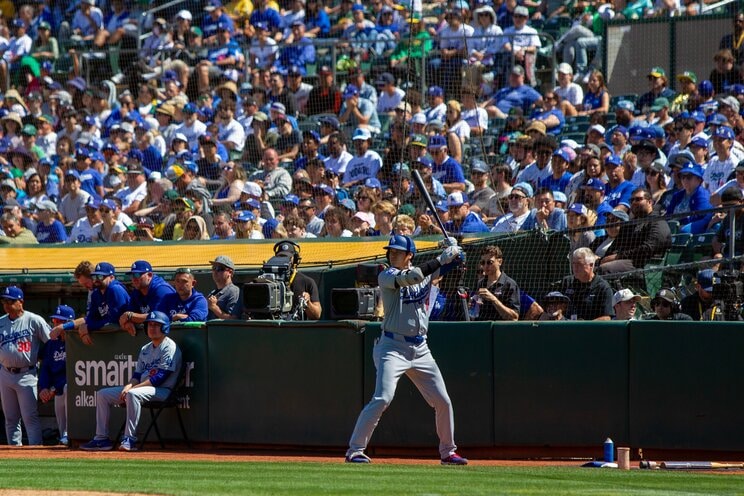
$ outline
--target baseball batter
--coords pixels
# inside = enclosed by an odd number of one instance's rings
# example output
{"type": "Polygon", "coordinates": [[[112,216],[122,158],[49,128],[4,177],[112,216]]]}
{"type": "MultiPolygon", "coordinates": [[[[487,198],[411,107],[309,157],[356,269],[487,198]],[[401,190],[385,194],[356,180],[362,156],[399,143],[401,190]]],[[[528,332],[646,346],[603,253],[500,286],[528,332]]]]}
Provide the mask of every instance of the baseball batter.
{"type": "Polygon", "coordinates": [[[370,459],[364,452],[381,416],[392,400],[401,375],[406,374],[435,411],[436,428],[440,441],[439,448],[442,465],[466,465],[468,461],[457,454],[454,439],[454,421],[452,405],[441,373],[428,347],[426,339],[432,295],[432,280],[453,266],[456,259],[462,255],[462,249],[458,246],[449,246],[436,258],[418,266],[411,266],[416,249],[410,237],[395,234],[386,246],[388,261],[391,267],[380,274],[378,280],[385,313],[382,325],[382,336],[376,341],[373,351],[373,359],[377,370],[375,391],[371,400],[362,411],[355,426],[346,455],[346,463],[371,463],[370,459]]]}
{"type": "Polygon", "coordinates": [[[24,295],[22,290],[15,286],[7,286],[0,296],[3,310],[7,313],[0,318],[0,363],[3,367],[0,371],[0,397],[5,418],[5,427],[8,444],[18,446],[22,444],[21,418],[22,418],[30,445],[42,445],[42,431],[37,408],[37,358],[41,344],[49,340],[50,327],[41,316],[23,309],[24,295]]]}
{"type": "Polygon", "coordinates": [[[181,365],[181,352],[176,343],[167,336],[170,328],[170,319],[165,313],[158,311],[151,311],[145,320],[147,335],[152,340],[141,348],[135,370],[129,382],[124,387],[118,386],[104,388],[96,392],[96,436],[90,441],[80,446],[83,451],[107,451],[113,449],[113,443],[109,437],[109,419],[111,405],[125,404],[127,413],[124,437],[119,447],[119,451],[136,451],[136,431],[140,416],[142,403],[151,400],[165,400],[176,383],[181,365]]]}

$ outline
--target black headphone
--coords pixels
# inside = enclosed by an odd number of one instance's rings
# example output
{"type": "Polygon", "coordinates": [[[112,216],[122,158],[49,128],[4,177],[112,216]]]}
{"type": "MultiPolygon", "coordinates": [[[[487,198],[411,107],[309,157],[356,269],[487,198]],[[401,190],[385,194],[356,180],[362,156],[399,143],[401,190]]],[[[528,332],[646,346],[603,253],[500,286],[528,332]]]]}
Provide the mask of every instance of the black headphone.
{"type": "Polygon", "coordinates": [[[288,240],[284,240],[279,242],[274,245],[273,250],[276,256],[280,256],[280,253],[291,257],[293,265],[299,265],[301,258],[300,254],[301,250],[300,246],[296,243],[292,241],[288,240]]]}
{"type": "Polygon", "coordinates": [[[681,312],[681,308],[679,300],[677,298],[677,293],[672,289],[667,287],[665,288],[661,288],[657,294],[652,300],[651,303],[652,309],[656,307],[656,302],[660,297],[659,295],[663,292],[669,292],[673,296],[673,300],[671,303],[672,313],[677,313],[681,312]]]}

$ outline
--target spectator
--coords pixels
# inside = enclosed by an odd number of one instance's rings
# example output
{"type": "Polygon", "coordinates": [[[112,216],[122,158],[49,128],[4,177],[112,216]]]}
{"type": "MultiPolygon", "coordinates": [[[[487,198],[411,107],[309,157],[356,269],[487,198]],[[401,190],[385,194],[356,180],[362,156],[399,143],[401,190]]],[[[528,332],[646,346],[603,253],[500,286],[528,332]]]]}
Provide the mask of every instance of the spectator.
{"type": "Polygon", "coordinates": [[[324,227],[319,237],[332,238],[341,238],[352,237],[353,233],[349,230],[350,220],[340,207],[334,207],[327,210],[323,218],[324,222],[324,227]]]}
{"type": "Polygon", "coordinates": [[[558,106],[558,98],[556,93],[552,91],[547,91],[543,97],[543,108],[541,112],[534,113],[532,116],[533,122],[538,121],[544,124],[546,128],[546,133],[551,136],[558,136],[561,134],[565,121],[564,114],[558,106]]]}
{"type": "Polygon", "coordinates": [[[563,192],[568,186],[573,175],[568,170],[569,166],[572,162],[570,153],[567,149],[559,148],[553,152],[550,162],[551,175],[541,180],[540,187],[545,188],[551,191],[558,191],[563,192]]]}
{"type": "Polygon", "coordinates": [[[594,264],[597,256],[586,246],[572,251],[571,264],[573,274],[563,278],[561,285],[561,292],[570,298],[571,302],[569,306],[568,313],[570,320],[610,320],[614,313],[612,307],[613,292],[608,283],[600,276],[594,274],[594,264]]]}
{"type": "Polygon", "coordinates": [[[317,210],[317,206],[312,198],[305,199],[300,199],[298,207],[298,215],[305,221],[306,227],[306,231],[315,235],[316,237],[320,235],[324,227],[324,220],[316,215],[317,210]]]}
{"type": "Polygon", "coordinates": [[[737,12],[733,19],[733,32],[722,37],[719,44],[719,50],[730,49],[734,58],[737,66],[744,62],[744,44],[741,43],[742,36],[744,33],[744,12],[737,12]]]}
{"type": "Polygon", "coordinates": [[[606,86],[603,74],[596,69],[591,71],[587,84],[587,88],[579,115],[590,115],[600,113],[605,113],[609,112],[610,95],[606,86]]]}
{"type": "Polygon", "coordinates": [[[559,101],[559,108],[565,116],[572,116],[576,115],[578,109],[583,102],[584,96],[583,90],[579,84],[573,82],[573,70],[570,64],[564,62],[558,65],[558,81],[559,85],[553,90],[559,101]]]}
{"type": "Polygon", "coordinates": [[[681,225],[681,231],[696,234],[705,230],[712,214],[697,214],[698,211],[712,208],[709,201],[710,193],[702,186],[703,178],[703,172],[701,166],[692,162],[686,162],[677,173],[682,183],[683,189],[673,194],[666,212],[666,216],[689,213],[690,215],[678,219],[681,225]]]}
{"type": "Polygon", "coordinates": [[[233,222],[231,216],[227,213],[222,212],[215,214],[213,218],[214,234],[211,238],[213,240],[226,240],[235,238],[235,232],[233,229],[233,222]]]}
{"type": "Polygon", "coordinates": [[[712,135],[713,147],[716,153],[716,157],[712,158],[705,169],[703,178],[705,186],[712,195],[723,186],[734,171],[738,161],[732,156],[732,151],[735,138],[734,132],[729,126],[719,126],[712,135]]]}
{"type": "Polygon", "coordinates": [[[599,179],[594,177],[587,180],[585,184],[581,188],[581,197],[583,202],[587,207],[595,212],[601,225],[603,220],[604,215],[614,210],[607,200],[605,194],[607,186],[599,179]]]}
{"type": "Polygon", "coordinates": [[[630,271],[639,268],[643,268],[650,259],[655,256],[663,255],[671,245],[671,233],[665,218],[653,216],[653,205],[650,191],[640,188],[633,191],[631,198],[631,212],[635,220],[646,219],[649,221],[623,225],[617,239],[610,248],[607,255],[600,260],[599,274],[630,271]]]}
{"type": "Polygon", "coordinates": [[[122,242],[123,234],[127,229],[125,224],[117,218],[119,209],[118,204],[112,200],[105,200],[100,203],[99,210],[102,222],[96,226],[93,235],[93,240],[106,243],[113,242],[122,242]]]}
{"type": "Polygon", "coordinates": [[[680,304],[675,293],[672,289],[662,288],[651,301],[651,306],[654,311],[653,315],[646,320],[675,320],[690,321],[692,318],[680,310],[680,304]]]}
{"type": "MultiPolygon", "coordinates": [[[[213,209],[226,209],[240,199],[241,193],[245,185],[247,177],[245,171],[241,165],[234,162],[229,162],[222,166],[222,171],[221,186],[216,192],[213,200],[211,200],[210,205],[213,209]]],[[[215,149],[211,145],[210,148],[215,149]]]]}
{"type": "Polygon", "coordinates": [[[5,212],[2,216],[2,229],[6,236],[0,236],[0,244],[24,245],[25,244],[38,244],[38,241],[31,230],[24,227],[20,218],[16,217],[13,213],[5,212]]]}
{"type": "Polygon", "coordinates": [[[297,112],[305,115],[310,93],[314,87],[310,84],[302,81],[303,74],[297,66],[291,66],[288,71],[287,78],[287,90],[296,103],[297,112]]]}
{"type": "Polygon", "coordinates": [[[509,212],[505,215],[496,220],[495,225],[491,228],[491,232],[497,233],[508,232],[515,232],[521,230],[531,214],[530,203],[533,197],[533,187],[528,183],[519,182],[513,187],[508,197],[508,204],[509,212]]]}
{"type": "MultiPolygon", "coordinates": [[[[22,61],[23,57],[31,53],[32,43],[32,39],[27,33],[27,27],[23,20],[17,18],[11,20],[11,27],[13,34],[3,52],[0,61],[0,86],[5,93],[8,89],[7,85],[9,81],[17,79],[17,75],[13,73],[21,68],[22,61]]],[[[92,0],[82,0],[81,4],[84,5],[92,0]]]]}
{"type": "Polygon", "coordinates": [[[474,29],[463,22],[462,11],[458,9],[452,9],[446,16],[447,25],[440,31],[438,37],[440,52],[439,67],[436,67],[436,76],[433,80],[450,90],[453,96],[459,96],[462,78],[461,74],[463,63],[468,57],[466,40],[472,36],[474,29]]]}
{"type": "Polygon", "coordinates": [[[172,322],[202,322],[206,320],[208,311],[207,301],[203,294],[195,290],[196,281],[190,268],[180,268],[175,271],[173,285],[175,289],[175,293],[171,293],[163,297],[162,308],[166,309],[162,312],[169,316],[172,322]]]}
{"type": "Polygon", "coordinates": [[[126,403],[127,413],[126,427],[119,451],[136,451],[136,432],[143,401],[164,401],[171,393],[171,389],[176,386],[181,366],[181,352],[177,345],[167,336],[170,326],[167,315],[160,312],[153,312],[148,315],[146,322],[146,332],[151,341],[140,350],[136,366],[128,383],[124,386],[107,387],[96,392],[96,435],[90,442],[81,445],[81,449],[88,451],[107,451],[113,449],[113,444],[109,437],[108,424],[110,405],[126,403]]]}
{"type": "Polygon", "coordinates": [[[36,228],[35,236],[39,243],[63,243],[67,241],[67,236],[64,225],[56,218],[58,212],[56,204],[49,200],[44,200],[37,203],[36,207],[38,211],[38,222],[36,228]]]}
{"type": "MultiPolygon", "coordinates": [[[[330,67],[326,66],[321,66],[319,70],[319,84],[313,87],[308,97],[308,104],[306,110],[307,116],[327,113],[340,114],[342,105],[342,96],[334,82],[334,75],[330,67]]],[[[375,106],[370,104],[372,110],[375,106]]],[[[361,97],[360,101],[365,101],[361,97]]]]}
{"type": "Polygon", "coordinates": [[[438,86],[430,86],[427,91],[427,96],[428,106],[425,112],[427,122],[430,123],[434,121],[444,122],[446,119],[447,106],[444,102],[444,92],[442,88],[438,86]]]}
{"type": "Polygon", "coordinates": [[[444,137],[440,135],[434,135],[429,138],[427,148],[430,154],[433,158],[432,174],[434,179],[438,180],[442,185],[447,193],[458,191],[465,191],[465,181],[461,164],[448,155],[448,149],[446,141],[444,137]]]}
{"type": "Polygon", "coordinates": [[[363,128],[357,128],[354,132],[352,139],[355,149],[355,154],[353,159],[348,162],[342,181],[344,187],[348,187],[364,181],[369,178],[375,178],[382,167],[382,159],[377,152],[370,149],[372,137],[369,129],[363,128]]]}
{"type": "MultiPolygon", "coordinates": [[[[290,68],[297,67],[303,74],[307,65],[314,64],[316,59],[315,47],[311,38],[305,35],[305,24],[300,20],[296,20],[291,23],[291,33],[292,43],[288,44],[281,50],[279,58],[275,65],[277,71],[281,74],[287,74],[290,68]]],[[[294,111],[288,107],[290,114],[295,115],[294,111]]]]}
{"type": "Polygon", "coordinates": [[[473,183],[474,190],[470,196],[471,200],[470,211],[480,214],[483,210],[487,208],[491,200],[496,194],[489,186],[489,168],[487,164],[481,160],[477,159],[473,159],[470,167],[471,179],[473,183]]]}
{"type": "Polygon", "coordinates": [[[300,239],[307,238],[316,238],[317,236],[306,231],[306,225],[303,219],[298,216],[288,215],[282,222],[283,225],[287,232],[288,238],[296,238],[300,239]]]}
{"type": "Polygon", "coordinates": [[[523,225],[524,231],[535,227],[547,230],[563,231],[567,229],[567,218],[564,209],[556,207],[554,193],[553,191],[544,187],[537,190],[534,197],[535,206],[532,210],[530,216],[523,225]]]}
{"type": "Polygon", "coordinates": [[[708,310],[714,305],[713,293],[713,281],[715,273],[713,269],[704,269],[697,272],[695,287],[695,291],[682,299],[680,306],[681,313],[689,315],[692,320],[697,321],[701,321],[708,310]]]}
{"type": "Polygon", "coordinates": [[[540,122],[534,122],[525,130],[528,134],[534,131],[536,136],[532,141],[535,158],[535,161],[527,166],[517,174],[516,181],[528,183],[535,189],[545,180],[552,177],[551,158],[556,148],[556,143],[554,137],[545,135],[545,125],[540,122]]]}
{"type": "Polygon", "coordinates": [[[537,32],[533,27],[527,25],[529,13],[526,7],[520,5],[514,9],[513,18],[513,25],[504,29],[504,38],[509,41],[504,45],[504,50],[512,53],[515,62],[524,68],[523,74],[526,72],[529,81],[532,86],[536,85],[535,72],[535,64],[537,51],[542,45],[537,32]]]}
{"type": "Polygon", "coordinates": [[[389,56],[391,69],[395,76],[405,79],[412,78],[411,72],[415,67],[420,66],[420,62],[423,58],[425,54],[429,53],[433,47],[433,42],[430,35],[421,19],[416,16],[407,16],[406,20],[410,27],[410,33],[401,35],[398,42],[389,56]]]}
{"type": "Polygon", "coordinates": [[[64,184],[68,193],[61,199],[59,210],[66,224],[71,225],[85,215],[85,206],[91,197],[88,193],[80,189],[80,176],[76,170],[71,169],[66,171],[64,178],[64,184]]]}
{"type": "Polygon", "coordinates": [[[480,266],[483,277],[478,280],[475,305],[479,306],[475,320],[482,321],[518,321],[520,305],[520,291],[515,281],[504,273],[501,269],[503,262],[503,255],[501,249],[497,246],[486,246],[480,258],[480,266]]]}
{"type": "Polygon", "coordinates": [[[221,254],[209,263],[212,264],[211,272],[213,281],[216,287],[208,296],[207,300],[209,312],[206,320],[220,319],[227,320],[240,318],[242,313],[242,302],[240,299],[240,290],[233,282],[233,278],[235,266],[230,257],[221,254]]]}
{"type": "Polygon", "coordinates": [[[715,65],[708,78],[711,83],[716,94],[721,94],[725,93],[727,88],[735,84],[740,84],[743,82],[740,73],[734,65],[734,57],[730,49],[722,49],[715,54],[714,61],[715,65]]]}
{"type": "Polygon", "coordinates": [[[585,73],[590,66],[588,54],[590,50],[596,51],[595,59],[601,59],[601,48],[602,38],[592,30],[593,19],[593,15],[589,10],[580,14],[573,24],[571,28],[558,39],[556,43],[556,51],[562,50],[562,59],[564,63],[573,64],[576,68],[576,72],[580,75],[585,73]]]}
{"type": "Polygon", "coordinates": [[[630,289],[622,289],[614,293],[612,300],[613,304],[613,309],[615,313],[613,320],[623,321],[632,320],[636,320],[635,315],[638,302],[642,300],[641,296],[633,293],[630,289]]]}
{"type": "Polygon", "coordinates": [[[245,134],[243,128],[238,121],[234,119],[236,107],[235,102],[222,100],[218,106],[216,119],[219,123],[219,128],[218,141],[221,143],[232,153],[233,151],[238,154],[243,151],[245,143],[245,134]]]}
{"type": "Polygon", "coordinates": [[[614,154],[607,157],[605,161],[605,169],[607,174],[608,180],[606,188],[606,201],[612,208],[625,211],[629,211],[631,206],[630,201],[631,193],[636,189],[633,183],[625,180],[626,172],[624,162],[620,156],[614,154]]]}
{"type": "Polygon", "coordinates": [[[181,211],[181,215],[179,215],[179,220],[183,218],[184,213],[189,214],[186,219],[175,226],[173,232],[173,239],[180,240],[209,240],[210,238],[209,232],[205,221],[201,216],[193,215],[193,202],[191,205],[191,209],[187,208],[181,211]],[[180,229],[181,234],[177,233],[180,229]]]}
{"type": "Polygon", "coordinates": [[[656,205],[667,190],[667,178],[664,167],[660,162],[656,161],[645,171],[646,180],[644,186],[648,190],[651,195],[654,206],[654,210],[656,210],[656,205]]]}
{"type": "Polygon", "coordinates": [[[343,95],[344,102],[341,107],[339,115],[339,122],[348,125],[346,126],[366,129],[371,133],[379,133],[381,126],[377,111],[371,103],[359,95],[359,90],[356,86],[349,84],[345,89],[343,95]]]}
{"type": "Polygon", "coordinates": [[[660,98],[666,98],[668,102],[674,98],[675,92],[668,87],[668,81],[664,68],[656,66],[652,68],[647,77],[650,89],[649,91],[641,96],[636,103],[636,108],[643,114],[648,114],[655,105],[656,100],[660,98]]]}
{"type": "Polygon", "coordinates": [[[345,136],[337,130],[328,136],[328,157],[324,159],[325,169],[333,172],[338,175],[342,175],[346,172],[349,162],[354,158],[352,154],[346,151],[345,142],[345,136]]]}
{"type": "Polygon", "coordinates": [[[279,167],[279,157],[275,149],[267,148],[263,155],[263,159],[261,163],[262,169],[251,176],[251,181],[257,183],[263,190],[268,199],[281,198],[289,194],[292,188],[292,179],[289,173],[286,169],[279,167]]]}
{"type": "Polygon", "coordinates": [[[397,212],[396,207],[388,201],[384,200],[376,203],[371,207],[371,212],[374,217],[374,230],[367,235],[374,236],[393,236],[393,228],[392,221],[397,212]]]}
{"type": "MultiPolygon", "coordinates": [[[[727,212],[720,212],[714,215],[714,220],[719,221],[720,225],[712,242],[713,258],[724,258],[724,249],[729,254],[731,248],[730,244],[733,239],[734,255],[741,255],[744,251],[744,246],[742,246],[742,230],[737,228],[732,238],[731,225],[727,218],[731,213],[731,209],[734,209],[735,221],[735,225],[741,226],[742,218],[744,211],[741,207],[744,197],[742,190],[737,187],[729,187],[723,191],[720,196],[721,200],[720,205],[729,209],[727,212]]],[[[737,178],[744,175],[741,170],[737,170],[737,178]]]]}
{"type": "Polygon", "coordinates": [[[467,122],[464,121],[462,117],[462,108],[459,102],[455,100],[450,100],[447,104],[447,117],[445,123],[444,123],[447,130],[447,135],[448,137],[453,134],[457,137],[460,145],[469,140],[471,129],[467,122]]]}
{"type": "Polygon", "coordinates": [[[319,0],[308,0],[306,5],[305,14],[306,36],[313,38],[324,38],[329,35],[330,27],[330,21],[321,1],[319,0]]]}
{"type": "Polygon", "coordinates": [[[488,232],[488,228],[483,222],[478,214],[470,211],[470,205],[466,194],[458,191],[449,194],[447,198],[447,205],[449,213],[449,220],[445,224],[445,229],[449,234],[488,232]]]}
{"type": "Polygon", "coordinates": [[[613,210],[605,214],[605,221],[603,226],[605,234],[595,238],[589,246],[592,250],[600,259],[607,255],[619,235],[623,223],[628,222],[630,218],[627,213],[621,210],[613,210]]]}
{"type": "Polygon", "coordinates": [[[588,209],[587,206],[579,203],[572,203],[567,210],[567,225],[570,232],[569,236],[571,253],[580,248],[590,247],[595,238],[595,232],[586,228],[594,227],[597,219],[597,214],[593,211],[588,209]]]}
{"type": "Polygon", "coordinates": [[[507,118],[512,108],[516,108],[520,109],[524,112],[528,112],[542,98],[540,94],[531,87],[525,84],[525,72],[521,65],[516,65],[510,70],[508,86],[499,90],[488,102],[494,104],[493,111],[496,117],[503,118],[507,118]]]}
{"type": "Polygon", "coordinates": [[[100,202],[90,197],[85,205],[85,215],[74,222],[71,232],[67,239],[67,243],[90,243],[97,239],[97,234],[102,221],[100,211],[100,202]]]}

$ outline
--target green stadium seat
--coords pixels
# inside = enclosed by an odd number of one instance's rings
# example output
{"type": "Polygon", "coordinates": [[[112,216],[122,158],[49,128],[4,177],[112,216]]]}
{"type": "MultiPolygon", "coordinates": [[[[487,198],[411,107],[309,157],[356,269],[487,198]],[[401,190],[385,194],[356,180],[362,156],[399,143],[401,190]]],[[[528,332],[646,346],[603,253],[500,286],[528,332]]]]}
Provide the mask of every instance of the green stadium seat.
{"type": "Polygon", "coordinates": [[[690,249],[688,251],[692,261],[696,262],[707,258],[711,258],[712,254],[712,242],[715,237],[715,233],[704,233],[704,234],[693,235],[690,245],[690,249]]]}

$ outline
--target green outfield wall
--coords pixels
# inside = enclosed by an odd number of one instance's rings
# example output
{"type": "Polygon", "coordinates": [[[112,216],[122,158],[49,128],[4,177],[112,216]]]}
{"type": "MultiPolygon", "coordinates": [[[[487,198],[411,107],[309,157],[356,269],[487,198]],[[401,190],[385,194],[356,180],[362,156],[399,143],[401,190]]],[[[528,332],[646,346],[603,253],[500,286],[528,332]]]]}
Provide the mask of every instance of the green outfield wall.
{"type": "MultiPolygon", "coordinates": [[[[609,435],[619,444],[657,449],[744,451],[744,435],[735,427],[744,405],[737,379],[744,374],[744,362],[739,358],[744,345],[744,325],[732,323],[624,322],[620,323],[573,322],[569,323],[432,323],[429,345],[441,368],[455,409],[456,437],[462,447],[494,448],[503,447],[597,447],[609,435]]],[[[190,367],[187,391],[181,405],[190,437],[195,441],[227,444],[341,448],[346,444],[359,411],[373,394],[375,374],[371,350],[380,333],[379,324],[353,321],[295,323],[272,321],[214,321],[195,327],[174,326],[171,336],[183,349],[184,362],[190,367]]],[[[69,434],[75,440],[89,439],[94,433],[96,389],[125,382],[147,337],[118,331],[94,334],[95,346],[87,347],[72,333],[68,339],[69,434]]],[[[435,447],[434,412],[405,377],[399,384],[396,397],[377,428],[371,446],[403,448],[435,447]]],[[[173,412],[167,412],[161,423],[166,439],[180,438],[173,412]]],[[[114,436],[123,422],[123,409],[115,409],[110,428],[114,436]]]]}

